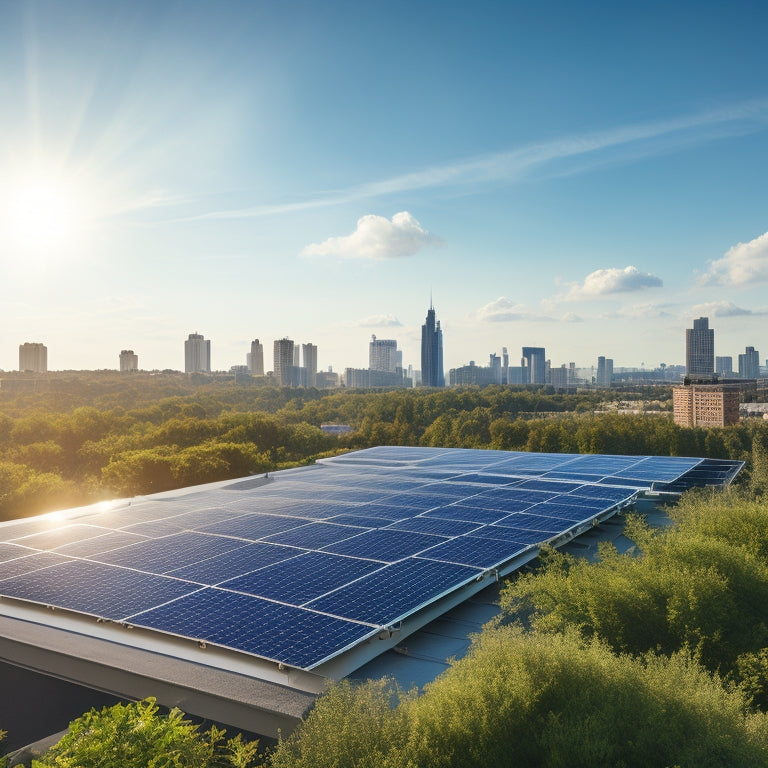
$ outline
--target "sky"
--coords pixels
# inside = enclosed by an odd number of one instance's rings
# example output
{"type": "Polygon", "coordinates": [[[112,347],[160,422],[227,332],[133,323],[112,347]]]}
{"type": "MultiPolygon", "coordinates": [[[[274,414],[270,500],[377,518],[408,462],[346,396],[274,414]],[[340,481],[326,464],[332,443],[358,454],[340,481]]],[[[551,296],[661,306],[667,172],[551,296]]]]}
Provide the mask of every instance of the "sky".
{"type": "Polygon", "coordinates": [[[319,368],[367,367],[370,336],[397,339],[406,364],[419,368],[421,328],[431,301],[443,328],[445,371],[508,349],[513,365],[523,346],[544,346],[553,365],[595,366],[598,354],[613,358],[616,367],[684,364],[684,329],[704,315],[715,330],[715,354],[737,356],[749,344],[768,359],[768,68],[765,50],[768,4],[753,2],[516,2],[291,0],[165,1],[0,0],[0,369],[17,370],[19,343],[46,343],[49,370],[117,368],[120,349],[134,349],[141,369],[184,369],[184,341],[191,332],[210,338],[213,369],[245,364],[252,338],[262,340],[269,369],[274,338],[317,344],[319,368]]]}

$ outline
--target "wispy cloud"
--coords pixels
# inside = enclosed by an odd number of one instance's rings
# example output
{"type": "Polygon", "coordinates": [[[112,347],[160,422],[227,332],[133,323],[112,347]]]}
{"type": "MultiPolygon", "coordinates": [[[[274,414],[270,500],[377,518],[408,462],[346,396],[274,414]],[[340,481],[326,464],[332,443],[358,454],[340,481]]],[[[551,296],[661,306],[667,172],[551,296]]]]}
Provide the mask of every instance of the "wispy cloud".
{"type": "Polygon", "coordinates": [[[768,127],[768,99],[743,102],[713,110],[698,112],[666,119],[649,121],[519,146],[502,152],[479,155],[341,189],[320,192],[312,196],[286,203],[261,205],[204,213],[193,218],[251,218],[332,206],[349,202],[394,195],[428,188],[451,187],[485,188],[491,183],[515,183],[539,168],[553,170],[550,166],[558,161],[576,159],[585,161],[575,172],[585,172],[604,161],[602,152],[626,149],[628,159],[657,154],[703,140],[718,139],[761,131],[768,127]]]}
{"type": "Polygon", "coordinates": [[[729,301],[713,301],[692,306],[686,316],[695,317],[703,316],[724,318],[733,317],[740,317],[767,314],[766,310],[752,310],[740,307],[729,301]]]}
{"type": "Polygon", "coordinates": [[[587,275],[582,284],[574,284],[563,298],[569,300],[593,299],[619,293],[633,292],[664,285],[663,281],[657,276],[639,271],[634,265],[623,268],[610,268],[597,270],[587,275]]]}
{"type": "Polygon", "coordinates": [[[425,246],[436,245],[441,242],[439,238],[425,230],[409,212],[405,211],[394,215],[391,221],[387,218],[371,214],[361,217],[358,221],[355,231],[349,235],[330,238],[321,243],[311,244],[302,250],[301,255],[307,257],[333,256],[342,258],[384,260],[411,256],[425,246]]]}
{"type": "Polygon", "coordinates": [[[371,328],[378,328],[401,327],[404,325],[393,315],[375,315],[363,319],[354,324],[356,327],[371,328]]]}
{"type": "Polygon", "coordinates": [[[768,231],[758,237],[746,243],[739,243],[728,250],[722,258],[711,262],[708,271],[700,278],[700,283],[704,285],[740,286],[768,281],[768,231]]]}
{"type": "Polygon", "coordinates": [[[536,311],[525,305],[517,303],[506,297],[502,296],[477,310],[474,317],[483,322],[499,323],[516,322],[566,322],[571,323],[584,321],[581,317],[570,311],[559,317],[552,314],[547,311],[536,311]]]}

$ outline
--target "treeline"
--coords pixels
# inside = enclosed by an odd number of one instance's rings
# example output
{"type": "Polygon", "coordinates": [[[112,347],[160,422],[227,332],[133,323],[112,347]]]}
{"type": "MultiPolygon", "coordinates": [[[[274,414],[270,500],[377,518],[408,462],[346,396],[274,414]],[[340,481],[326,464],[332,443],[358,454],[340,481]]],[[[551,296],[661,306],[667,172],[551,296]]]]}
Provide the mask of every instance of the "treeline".
{"type": "MultiPolygon", "coordinates": [[[[709,456],[750,461],[756,436],[766,433],[766,425],[758,420],[723,429],[686,429],[675,426],[667,414],[655,412],[644,415],[597,413],[612,394],[608,391],[569,395],[537,390],[494,386],[478,389],[319,392],[313,389],[292,389],[237,382],[212,383],[203,377],[108,377],[54,381],[63,388],[37,394],[0,391],[0,520],[116,497],[150,493],[292,466],[331,453],[385,444],[498,449],[531,451],[709,456]],[[336,438],[319,429],[323,423],[342,423],[351,426],[353,432],[336,438]]],[[[669,389],[651,391],[657,405],[668,402],[669,389]]],[[[648,391],[634,396],[648,398],[648,391]]]]}

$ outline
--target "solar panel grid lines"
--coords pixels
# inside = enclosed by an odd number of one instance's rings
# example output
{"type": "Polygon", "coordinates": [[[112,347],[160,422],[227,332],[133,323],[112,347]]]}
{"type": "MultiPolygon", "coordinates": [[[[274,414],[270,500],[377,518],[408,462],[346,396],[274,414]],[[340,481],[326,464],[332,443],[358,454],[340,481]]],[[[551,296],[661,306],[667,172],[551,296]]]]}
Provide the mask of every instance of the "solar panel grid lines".
{"type": "Polygon", "coordinates": [[[2,590],[2,586],[5,581],[27,573],[43,569],[69,561],[65,556],[49,552],[41,551],[25,555],[21,557],[15,557],[0,564],[0,594],[3,594],[2,590]]]}
{"type": "Polygon", "coordinates": [[[339,554],[391,563],[413,556],[447,538],[430,534],[416,533],[379,528],[367,531],[355,537],[321,547],[320,551],[339,554]]]}
{"type": "Polygon", "coordinates": [[[50,530],[31,534],[11,540],[15,543],[41,550],[50,550],[75,541],[85,540],[109,533],[110,529],[92,525],[74,524],[66,524],[50,530]]]}
{"type": "Polygon", "coordinates": [[[312,522],[292,529],[265,537],[262,541],[309,549],[315,549],[354,537],[371,529],[362,527],[354,527],[350,525],[343,525],[330,522],[312,522]]]}
{"type": "Polygon", "coordinates": [[[459,504],[452,504],[447,506],[428,511],[424,515],[428,517],[434,517],[453,520],[484,524],[489,524],[494,523],[508,516],[509,512],[502,510],[497,510],[485,509],[481,507],[472,507],[459,504]]]}

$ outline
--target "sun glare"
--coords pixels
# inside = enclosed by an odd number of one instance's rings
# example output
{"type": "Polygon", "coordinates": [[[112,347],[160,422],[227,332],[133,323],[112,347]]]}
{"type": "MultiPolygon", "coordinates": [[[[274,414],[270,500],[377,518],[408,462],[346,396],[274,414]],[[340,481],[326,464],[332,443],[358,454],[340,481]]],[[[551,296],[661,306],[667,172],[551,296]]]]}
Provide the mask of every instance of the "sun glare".
{"type": "Polygon", "coordinates": [[[82,199],[78,189],[74,186],[41,177],[31,177],[6,186],[2,193],[4,233],[8,245],[20,255],[41,256],[52,259],[63,255],[77,245],[77,240],[85,222],[82,199]]]}

